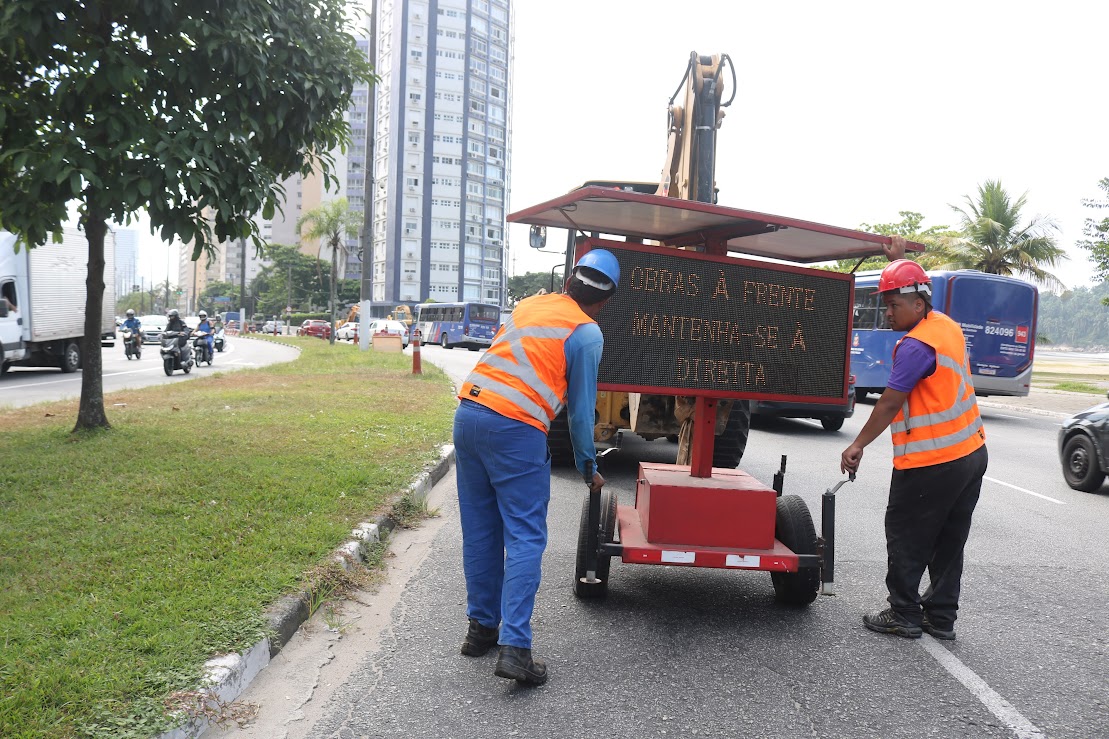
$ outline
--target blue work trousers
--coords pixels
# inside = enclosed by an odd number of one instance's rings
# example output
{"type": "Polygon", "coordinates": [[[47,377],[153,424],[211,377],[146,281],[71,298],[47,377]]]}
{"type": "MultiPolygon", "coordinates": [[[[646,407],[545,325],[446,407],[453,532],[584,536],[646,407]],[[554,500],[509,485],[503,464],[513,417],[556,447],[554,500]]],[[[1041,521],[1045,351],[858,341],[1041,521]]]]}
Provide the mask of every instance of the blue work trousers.
{"type": "Polygon", "coordinates": [[[528,425],[505,417],[477,403],[462,401],[455,415],[453,434],[456,454],[456,475],[463,539],[463,563],[467,589],[467,615],[487,627],[501,626],[499,644],[531,649],[532,644],[531,618],[541,575],[541,559],[547,543],[547,513],[550,496],[550,460],[545,432],[528,425]]]}

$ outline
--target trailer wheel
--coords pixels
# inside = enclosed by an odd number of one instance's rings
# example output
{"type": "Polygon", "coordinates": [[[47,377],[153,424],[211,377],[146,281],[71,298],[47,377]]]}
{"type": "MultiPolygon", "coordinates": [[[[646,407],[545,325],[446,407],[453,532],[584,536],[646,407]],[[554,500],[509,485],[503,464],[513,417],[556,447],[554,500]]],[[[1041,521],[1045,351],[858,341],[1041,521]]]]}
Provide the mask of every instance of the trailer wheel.
{"type": "Polygon", "coordinates": [[[1067,440],[1063,450],[1062,463],[1065,481],[1073,489],[1085,492],[1092,492],[1098,490],[1105,480],[1105,475],[1100,469],[1097,455],[1091,440],[1081,432],[1067,440]]]}
{"type": "Polygon", "coordinates": [[[743,456],[749,435],[751,423],[751,401],[735,401],[732,406],[726,427],[721,435],[715,437],[713,452],[713,467],[733,469],[738,466],[743,456]]]}
{"type": "Polygon", "coordinates": [[[73,341],[65,341],[63,348],[63,352],[60,361],[60,368],[63,373],[71,373],[80,368],[80,363],[81,357],[79,345],[73,341]]]}
{"type": "Polygon", "coordinates": [[[821,426],[827,431],[834,432],[840,430],[844,424],[844,418],[841,416],[826,416],[820,418],[821,426]]]}
{"type": "MultiPolygon", "coordinates": [[[[591,584],[582,582],[581,578],[586,577],[588,553],[587,549],[589,517],[589,494],[586,494],[583,505],[579,531],[575,569],[574,592],[577,597],[584,599],[593,599],[602,598],[606,595],[611,566],[611,555],[598,555],[596,577],[600,582],[591,584]]],[[[617,505],[617,496],[613,493],[602,488],[600,502],[600,543],[613,542],[615,529],[617,505]]]]}
{"type": "Polygon", "coordinates": [[[561,467],[574,465],[574,453],[568,423],[567,411],[564,409],[552,420],[547,440],[552,466],[561,467]]]}
{"type": "MultiPolygon", "coordinates": [[[[797,554],[816,554],[818,545],[816,531],[808,508],[802,497],[795,495],[785,495],[777,499],[776,530],[776,538],[797,554]]],[[[784,604],[794,606],[804,606],[812,603],[816,599],[820,578],[819,568],[801,568],[796,573],[772,572],[771,575],[777,600],[784,604]]]]}

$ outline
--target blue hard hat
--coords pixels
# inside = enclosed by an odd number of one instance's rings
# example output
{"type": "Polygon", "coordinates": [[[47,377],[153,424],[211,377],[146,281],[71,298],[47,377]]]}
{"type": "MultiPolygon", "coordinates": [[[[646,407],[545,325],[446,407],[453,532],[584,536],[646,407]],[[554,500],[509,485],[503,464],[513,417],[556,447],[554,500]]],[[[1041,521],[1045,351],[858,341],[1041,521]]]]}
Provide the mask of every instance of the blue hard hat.
{"type": "Polygon", "coordinates": [[[619,283],[620,269],[617,259],[611,252],[603,249],[593,249],[581,257],[575,266],[574,271],[576,275],[578,268],[586,267],[598,272],[612,282],[612,290],[619,283]]]}

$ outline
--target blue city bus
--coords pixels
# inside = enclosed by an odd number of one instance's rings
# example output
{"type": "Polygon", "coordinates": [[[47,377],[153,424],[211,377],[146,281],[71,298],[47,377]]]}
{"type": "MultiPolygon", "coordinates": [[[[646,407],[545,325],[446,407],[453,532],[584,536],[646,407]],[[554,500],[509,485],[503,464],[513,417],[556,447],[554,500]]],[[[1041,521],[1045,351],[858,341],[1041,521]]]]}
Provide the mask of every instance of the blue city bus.
{"type": "Polygon", "coordinates": [[[416,323],[421,333],[421,341],[427,343],[437,343],[444,348],[465,347],[473,351],[490,346],[493,338],[500,325],[500,306],[476,303],[426,303],[418,306],[416,323]]]}
{"type": "MultiPolygon", "coordinates": [[[[932,281],[933,306],[961,325],[966,340],[973,383],[977,395],[1026,396],[1029,392],[1032,370],[1038,308],[1038,292],[1035,286],[1018,279],[970,270],[927,272],[932,281]]],[[[884,305],[876,291],[880,272],[861,272],[856,276],[854,316],[851,347],[851,372],[856,378],[856,395],[860,400],[870,393],[881,393],[885,388],[890,374],[894,344],[906,333],[890,331],[886,322],[884,305]]]]}

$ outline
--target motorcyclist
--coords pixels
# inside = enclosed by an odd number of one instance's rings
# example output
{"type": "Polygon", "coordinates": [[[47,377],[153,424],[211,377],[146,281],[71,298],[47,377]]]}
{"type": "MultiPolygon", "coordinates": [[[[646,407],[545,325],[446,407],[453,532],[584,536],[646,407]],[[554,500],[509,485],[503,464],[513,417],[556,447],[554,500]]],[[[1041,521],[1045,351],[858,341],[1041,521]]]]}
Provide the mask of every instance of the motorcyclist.
{"type": "Polygon", "coordinates": [[[171,309],[167,314],[167,325],[165,331],[170,332],[180,332],[178,339],[178,344],[182,347],[186,346],[190,330],[184,320],[181,318],[177,309],[171,309]]]}
{"type": "Polygon", "coordinates": [[[198,315],[200,322],[196,330],[197,334],[203,336],[207,345],[208,357],[214,357],[214,329],[208,319],[206,311],[201,310],[198,315]]]}
{"type": "Polygon", "coordinates": [[[122,328],[129,329],[136,335],[141,335],[141,323],[135,315],[135,311],[129,308],[126,312],[126,318],[122,324],[122,328]]]}

